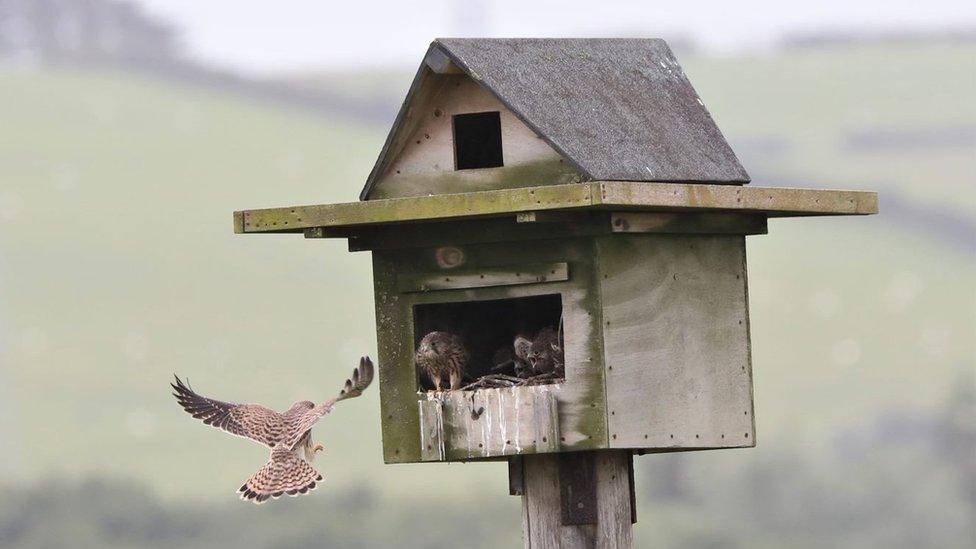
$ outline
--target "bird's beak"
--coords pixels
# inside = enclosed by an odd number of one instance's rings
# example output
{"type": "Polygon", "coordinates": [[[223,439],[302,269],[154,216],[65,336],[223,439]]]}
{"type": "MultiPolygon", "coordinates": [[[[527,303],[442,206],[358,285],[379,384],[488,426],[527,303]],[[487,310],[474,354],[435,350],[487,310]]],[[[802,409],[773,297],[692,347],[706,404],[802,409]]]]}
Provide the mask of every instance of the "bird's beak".
{"type": "Polygon", "coordinates": [[[313,447],[313,453],[316,453],[320,451],[324,451],[324,447],[320,442],[313,447]]]}

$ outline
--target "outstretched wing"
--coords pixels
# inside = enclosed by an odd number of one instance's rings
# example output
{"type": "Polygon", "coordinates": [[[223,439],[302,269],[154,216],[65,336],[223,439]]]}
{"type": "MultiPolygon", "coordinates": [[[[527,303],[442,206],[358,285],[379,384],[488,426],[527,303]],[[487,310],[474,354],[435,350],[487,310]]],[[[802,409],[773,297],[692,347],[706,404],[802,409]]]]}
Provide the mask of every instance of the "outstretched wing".
{"type": "Polygon", "coordinates": [[[268,439],[269,432],[269,426],[281,420],[278,413],[263,406],[255,404],[235,404],[220,401],[201,396],[196,393],[175,375],[176,380],[171,386],[174,390],[174,395],[181,407],[195,418],[202,420],[205,424],[218,428],[235,435],[250,439],[270,447],[272,442],[268,439]]]}
{"type": "Polygon", "coordinates": [[[360,365],[353,372],[351,378],[346,380],[344,387],[336,398],[335,402],[360,396],[365,389],[372,383],[374,376],[374,366],[368,355],[360,358],[360,365]]]}
{"type": "Polygon", "coordinates": [[[330,412],[334,405],[339,401],[360,396],[365,389],[370,385],[374,377],[374,366],[368,355],[360,358],[360,364],[353,372],[351,377],[346,380],[344,387],[337,396],[317,406],[306,412],[298,419],[292,431],[293,435],[289,443],[293,446],[300,440],[301,436],[313,426],[321,417],[330,412]]]}

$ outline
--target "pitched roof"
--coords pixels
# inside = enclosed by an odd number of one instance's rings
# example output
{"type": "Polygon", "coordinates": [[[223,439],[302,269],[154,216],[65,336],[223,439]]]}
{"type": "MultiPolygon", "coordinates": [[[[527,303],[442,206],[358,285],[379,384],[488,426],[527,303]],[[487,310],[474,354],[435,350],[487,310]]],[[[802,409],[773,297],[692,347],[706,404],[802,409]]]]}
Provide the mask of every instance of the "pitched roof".
{"type": "MultiPolygon", "coordinates": [[[[748,184],[750,180],[665,42],[659,39],[442,39],[432,42],[426,59],[445,59],[487,88],[518,117],[591,180],[603,180],[748,184]]],[[[392,152],[391,146],[412,101],[431,70],[426,62],[420,68],[360,198],[366,199],[375,180],[381,176],[392,152]]]]}

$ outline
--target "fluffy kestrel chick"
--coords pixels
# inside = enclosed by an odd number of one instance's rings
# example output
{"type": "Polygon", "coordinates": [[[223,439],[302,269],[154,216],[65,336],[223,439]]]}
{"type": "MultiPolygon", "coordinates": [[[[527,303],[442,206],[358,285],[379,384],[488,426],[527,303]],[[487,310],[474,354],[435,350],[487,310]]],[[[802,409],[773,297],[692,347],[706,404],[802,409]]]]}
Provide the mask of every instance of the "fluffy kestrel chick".
{"type": "Polygon", "coordinates": [[[460,389],[462,376],[469,359],[469,354],[460,337],[452,333],[441,331],[433,331],[423,337],[416,351],[415,358],[416,363],[424,372],[433,384],[436,391],[440,391],[443,378],[448,376],[451,390],[460,389]]]}
{"type": "Polygon", "coordinates": [[[516,358],[515,361],[515,374],[521,378],[529,377],[533,374],[530,361],[530,357],[533,341],[521,334],[517,334],[513,343],[513,347],[516,358]]]}
{"type": "Polygon", "coordinates": [[[183,409],[206,424],[223,430],[235,435],[253,440],[272,449],[270,459],[266,465],[251,476],[238,491],[241,498],[258,503],[287,494],[293,496],[307,493],[324,479],[311,465],[316,452],[323,449],[322,444],[312,444],[311,427],[324,415],[330,412],[337,402],[358,396],[372,381],[374,374],[373,364],[368,357],[363,357],[339,395],[318,405],[310,401],[298,401],[282,414],[258,404],[236,404],[219,401],[199,395],[177,377],[172,385],[174,395],[183,409]]]}
{"type": "Polygon", "coordinates": [[[558,375],[563,375],[564,369],[564,358],[562,346],[557,332],[551,327],[546,327],[539,331],[532,343],[528,356],[528,360],[535,375],[554,373],[558,375]]]}

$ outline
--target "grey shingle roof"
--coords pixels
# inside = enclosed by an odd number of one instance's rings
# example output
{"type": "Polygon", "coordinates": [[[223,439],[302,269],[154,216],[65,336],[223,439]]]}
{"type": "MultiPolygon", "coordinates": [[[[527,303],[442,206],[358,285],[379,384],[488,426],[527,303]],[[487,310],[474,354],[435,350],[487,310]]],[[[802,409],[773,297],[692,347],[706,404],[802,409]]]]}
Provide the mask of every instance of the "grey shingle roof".
{"type": "MultiPolygon", "coordinates": [[[[746,183],[750,180],[665,42],[658,39],[436,39],[430,49],[441,51],[459,68],[482,84],[589,179],[675,182],[746,183]]],[[[398,125],[421,79],[419,73],[360,198],[365,199],[375,179],[379,176],[398,125]]]]}

